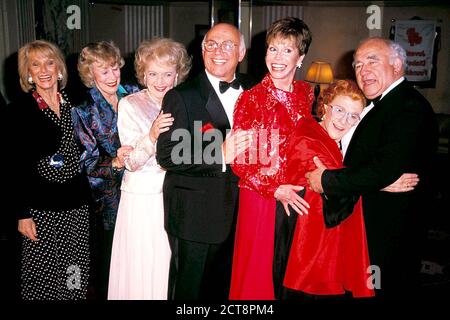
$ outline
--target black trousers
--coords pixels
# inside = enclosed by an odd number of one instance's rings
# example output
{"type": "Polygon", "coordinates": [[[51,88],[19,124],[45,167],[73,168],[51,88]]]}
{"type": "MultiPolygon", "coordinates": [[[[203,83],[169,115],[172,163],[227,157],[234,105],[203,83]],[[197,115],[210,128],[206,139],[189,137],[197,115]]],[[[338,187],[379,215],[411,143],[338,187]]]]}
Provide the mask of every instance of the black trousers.
{"type": "Polygon", "coordinates": [[[289,293],[288,289],[283,286],[283,282],[291,246],[297,221],[298,214],[290,207],[290,216],[287,215],[281,202],[277,201],[276,208],[275,234],[274,249],[273,272],[273,280],[274,284],[275,298],[283,300],[292,295],[289,293]]]}
{"type": "Polygon", "coordinates": [[[89,284],[88,289],[88,300],[106,300],[107,296],[109,279],[110,263],[114,230],[105,230],[100,206],[93,209],[91,217],[90,236],[90,259],[91,263],[89,284]]]}
{"type": "Polygon", "coordinates": [[[172,252],[169,277],[168,300],[192,300],[196,299],[209,300],[228,300],[231,278],[231,272],[234,238],[234,232],[231,232],[225,242],[218,244],[212,244],[189,241],[173,236],[169,234],[169,240],[172,252]]]}

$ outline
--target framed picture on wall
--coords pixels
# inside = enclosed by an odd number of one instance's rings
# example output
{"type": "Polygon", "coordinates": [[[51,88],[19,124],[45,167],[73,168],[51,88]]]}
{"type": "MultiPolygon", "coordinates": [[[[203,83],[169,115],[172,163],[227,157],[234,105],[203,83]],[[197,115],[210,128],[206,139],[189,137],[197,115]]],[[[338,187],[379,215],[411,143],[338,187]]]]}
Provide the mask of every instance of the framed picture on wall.
{"type": "Polygon", "coordinates": [[[391,39],[400,44],[406,50],[406,61],[405,78],[416,86],[423,88],[434,88],[436,84],[437,64],[437,54],[440,48],[440,27],[436,26],[436,21],[432,20],[413,19],[409,20],[402,20],[396,21],[391,31],[391,39]]]}

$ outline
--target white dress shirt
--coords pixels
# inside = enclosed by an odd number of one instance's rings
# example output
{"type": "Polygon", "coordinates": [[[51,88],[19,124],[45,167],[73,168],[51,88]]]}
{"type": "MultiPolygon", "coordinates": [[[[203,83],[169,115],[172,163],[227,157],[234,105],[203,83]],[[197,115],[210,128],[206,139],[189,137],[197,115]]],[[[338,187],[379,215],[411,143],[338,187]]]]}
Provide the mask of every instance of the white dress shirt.
{"type": "MultiPolygon", "coordinates": [[[[231,128],[233,127],[233,116],[235,104],[239,96],[243,92],[242,85],[239,89],[235,89],[231,87],[225,92],[221,93],[219,89],[219,85],[220,79],[212,75],[205,70],[207,76],[216,93],[224,108],[230,124],[231,128]]],[[[236,79],[234,77],[232,80],[236,79]]]]}
{"type": "MultiPolygon", "coordinates": [[[[220,79],[212,75],[206,70],[205,70],[207,77],[214,89],[225,110],[228,120],[232,129],[233,125],[233,115],[236,102],[239,96],[243,91],[242,85],[237,90],[231,87],[222,94],[219,89],[219,85],[220,79]]],[[[223,153],[222,156],[222,172],[226,172],[226,165],[223,153]]],[[[223,138],[225,142],[225,137],[223,137],[223,138]]],[[[236,79],[234,77],[232,80],[236,79]]]]}

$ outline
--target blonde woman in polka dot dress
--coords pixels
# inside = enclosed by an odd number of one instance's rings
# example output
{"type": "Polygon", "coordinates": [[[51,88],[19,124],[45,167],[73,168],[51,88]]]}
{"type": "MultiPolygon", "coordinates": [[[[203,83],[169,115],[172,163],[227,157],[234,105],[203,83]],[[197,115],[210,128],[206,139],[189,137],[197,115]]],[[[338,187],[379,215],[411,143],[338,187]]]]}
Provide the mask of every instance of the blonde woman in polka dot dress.
{"type": "Polygon", "coordinates": [[[61,51],[54,45],[46,41],[37,40],[27,44],[19,49],[18,62],[21,88],[27,93],[12,105],[12,119],[20,122],[21,126],[14,138],[14,162],[17,169],[15,174],[20,200],[13,206],[19,217],[18,228],[22,236],[21,297],[26,300],[57,300],[84,299],[86,295],[89,266],[89,253],[88,238],[89,234],[87,197],[89,188],[86,178],[79,174],[79,151],[74,141],[71,114],[71,105],[63,89],[67,80],[67,71],[61,51]]]}

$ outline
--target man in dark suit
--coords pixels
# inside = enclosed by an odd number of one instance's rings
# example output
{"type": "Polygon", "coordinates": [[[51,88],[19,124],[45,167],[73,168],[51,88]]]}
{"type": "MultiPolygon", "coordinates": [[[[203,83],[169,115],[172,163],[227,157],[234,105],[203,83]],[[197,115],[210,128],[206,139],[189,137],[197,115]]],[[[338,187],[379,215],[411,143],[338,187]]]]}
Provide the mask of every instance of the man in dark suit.
{"type": "Polygon", "coordinates": [[[431,168],[437,147],[438,128],[433,109],[426,99],[404,79],[406,52],[401,46],[391,41],[380,38],[369,38],[360,44],[354,56],[354,66],[358,84],[368,99],[372,101],[363,113],[363,117],[351,138],[344,160],[344,169],[328,170],[317,160],[318,169],[307,174],[311,187],[316,191],[329,195],[362,194],[363,205],[370,260],[372,267],[368,275],[369,281],[377,290],[377,297],[400,298],[417,294],[420,265],[421,243],[424,239],[427,213],[426,205],[430,198],[432,187],[429,180],[431,168]],[[403,193],[392,193],[380,191],[383,187],[392,183],[403,172],[411,172],[418,173],[420,181],[414,191],[403,193]]]}
{"type": "Polygon", "coordinates": [[[241,131],[228,135],[223,144],[227,129],[231,129],[234,105],[240,93],[250,87],[250,83],[235,73],[237,65],[244,57],[246,52],[244,39],[237,28],[229,24],[222,23],[216,25],[208,31],[202,43],[202,55],[206,70],[193,80],[185,83],[168,92],[163,101],[163,112],[172,114],[174,122],[169,131],[162,133],[157,141],[157,161],[167,172],[163,187],[165,218],[165,227],[168,232],[172,253],[169,281],[169,299],[227,299],[231,274],[231,262],[233,249],[235,216],[237,211],[238,179],[231,171],[228,164],[239,154],[249,148],[250,136],[241,131]],[[201,136],[216,132],[221,137],[211,142],[201,136]],[[186,133],[189,138],[182,141],[177,137],[178,133],[186,133]],[[220,145],[212,153],[208,151],[214,143],[220,145]],[[184,151],[179,152],[180,143],[186,143],[184,151]]]}

